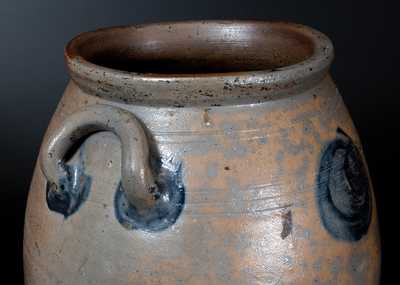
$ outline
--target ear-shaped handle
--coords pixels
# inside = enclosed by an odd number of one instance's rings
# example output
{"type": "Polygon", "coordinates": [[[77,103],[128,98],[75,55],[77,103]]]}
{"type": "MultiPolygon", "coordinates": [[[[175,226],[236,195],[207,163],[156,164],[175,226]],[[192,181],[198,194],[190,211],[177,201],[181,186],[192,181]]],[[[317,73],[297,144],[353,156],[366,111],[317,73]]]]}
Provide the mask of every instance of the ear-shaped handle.
{"type": "Polygon", "coordinates": [[[68,117],[59,128],[49,135],[44,143],[40,158],[40,164],[44,174],[49,182],[49,191],[64,191],[62,181],[68,179],[68,169],[65,163],[65,156],[68,151],[79,139],[83,137],[99,131],[111,131],[120,139],[122,147],[121,174],[122,178],[122,186],[126,194],[128,201],[140,212],[148,209],[154,206],[156,202],[156,197],[159,193],[150,167],[149,154],[149,147],[145,133],[140,123],[133,114],[120,108],[106,105],[95,105],[86,107],[68,117]]]}

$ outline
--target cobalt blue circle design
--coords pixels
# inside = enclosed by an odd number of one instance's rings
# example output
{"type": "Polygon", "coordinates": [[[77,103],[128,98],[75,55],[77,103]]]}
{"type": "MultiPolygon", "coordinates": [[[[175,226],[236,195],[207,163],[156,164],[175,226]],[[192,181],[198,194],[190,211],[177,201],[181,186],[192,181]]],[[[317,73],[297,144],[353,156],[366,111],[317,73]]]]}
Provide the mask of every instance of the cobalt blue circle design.
{"type": "Polygon", "coordinates": [[[59,188],[54,190],[54,185],[48,182],[46,184],[46,201],[49,209],[62,215],[67,218],[77,212],[87,199],[91,188],[92,178],[85,173],[85,165],[83,159],[83,152],[81,148],[79,155],[79,160],[76,164],[70,165],[64,164],[66,174],[65,177],[60,177],[58,182],[59,188]]]}
{"type": "Polygon", "coordinates": [[[56,190],[53,189],[51,184],[47,181],[46,188],[46,201],[49,209],[62,215],[67,218],[79,210],[80,206],[88,199],[91,183],[91,177],[86,175],[78,170],[76,166],[66,166],[67,175],[65,178],[61,178],[59,181],[60,188],[56,190]]]}
{"type": "Polygon", "coordinates": [[[322,155],[319,170],[317,181],[317,199],[319,210],[323,225],[328,232],[334,237],[340,240],[353,241],[359,241],[367,232],[371,221],[372,205],[372,200],[370,186],[367,171],[360,153],[350,137],[339,128],[337,131],[337,137],[327,145],[322,155]]]}
{"type": "Polygon", "coordinates": [[[169,160],[159,168],[156,182],[159,190],[159,194],[156,198],[156,205],[149,209],[144,213],[139,213],[135,207],[129,203],[125,192],[120,183],[115,195],[114,201],[115,215],[120,224],[129,230],[136,229],[152,232],[155,232],[163,230],[174,224],[182,211],[184,206],[185,198],[185,189],[182,180],[182,167],[181,163],[173,164],[169,160]]]}

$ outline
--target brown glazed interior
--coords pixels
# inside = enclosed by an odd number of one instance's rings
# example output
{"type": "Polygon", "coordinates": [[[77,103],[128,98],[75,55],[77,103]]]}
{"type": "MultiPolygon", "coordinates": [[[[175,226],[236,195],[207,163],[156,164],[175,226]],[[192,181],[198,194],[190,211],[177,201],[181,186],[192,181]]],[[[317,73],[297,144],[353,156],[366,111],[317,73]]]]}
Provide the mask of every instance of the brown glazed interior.
{"type": "Polygon", "coordinates": [[[244,25],[229,25],[221,23],[197,26],[186,24],[171,24],[163,26],[151,25],[137,28],[133,27],[110,29],[103,30],[77,45],[69,45],[68,51],[79,55],[92,64],[120,70],[141,73],[176,74],[189,73],[212,73],[263,70],[268,70],[290,65],[303,61],[312,55],[314,46],[309,37],[285,26],[260,24],[244,25]]]}

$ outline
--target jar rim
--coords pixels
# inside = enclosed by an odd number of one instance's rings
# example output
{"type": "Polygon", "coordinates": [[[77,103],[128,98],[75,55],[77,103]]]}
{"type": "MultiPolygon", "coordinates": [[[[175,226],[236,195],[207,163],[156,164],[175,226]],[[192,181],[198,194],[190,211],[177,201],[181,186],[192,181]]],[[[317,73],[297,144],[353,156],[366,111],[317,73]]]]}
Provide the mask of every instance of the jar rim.
{"type": "MultiPolygon", "coordinates": [[[[86,92],[112,100],[144,105],[162,105],[177,106],[208,105],[213,106],[260,102],[278,98],[293,91],[314,85],[326,76],[334,56],[333,45],[329,38],[315,29],[295,23],[281,22],[235,20],[231,21],[227,20],[219,21],[183,21],[124,26],[105,28],[79,34],[68,43],[64,53],[68,69],[73,81],[86,92]],[[147,63],[172,58],[180,67],[166,72],[158,72],[135,70],[138,62],[143,61],[142,67],[146,68],[147,63]],[[192,63],[189,68],[195,68],[199,65],[205,65],[205,72],[181,72],[180,68],[187,68],[185,60],[192,63]],[[112,65],[115,57],[121,63],[132,61],[133,70],[116,68],[112,65]],[[232,66],[232,70],[220,71],[213,69],[207,70],[209,62],[212,68],[221,67],[220,62],[232,66]],[[196,52],[208,59],[196,57],[196,52]],[[103,64],[104,58],[108,60],[107,64],[103,64]]],[[[169,61],[162,66],[170,68],[169,61]]]]}

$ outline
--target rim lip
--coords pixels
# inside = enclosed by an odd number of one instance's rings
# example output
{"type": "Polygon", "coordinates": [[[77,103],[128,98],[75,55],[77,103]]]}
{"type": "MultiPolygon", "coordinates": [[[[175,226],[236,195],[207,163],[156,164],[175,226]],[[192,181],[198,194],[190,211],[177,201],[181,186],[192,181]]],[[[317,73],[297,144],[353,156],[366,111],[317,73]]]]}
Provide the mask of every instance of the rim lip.
{"type": "Polygon", "coordinates": [[[178,21],[108,27],[82,33],[73,38],[65,47],[64,54],[68,70],[72,79],[81,87],[90,92],[103,93],[93,87],[94,82],[99,82],[99,74],[101,74],[101,80],[107,84],[113,91],[120,90],[122,80],[131,84],[139,84],[143,86],[157,84],[159,89],[164,93],[176,89],[177,83],[187,86],[195,81],[197,85],[205,85],[209,86],[217,82],[237,82],[236,86],[244,86],[249,84],[261,86],[270,86],[269,93],[278,90],[287,89],[291,82],[296,84],[305,83],[313,78],[323,78],[328,71],[334,57],[334,49],[331,40],[324,34],[308,26],[289,22],[250,20],[209,20],[205,21],[178,21]],[[152,26],[158,26],[163,27],[185,25],[250,25],[262,27],[270,27],[279,26],[298,33],[309,39],[313,46],[312,55],[300,62],[293,64],[271,69],[254,70],[213,73],[141,73],[115,69],[95,64],[82,57],[79,52],[79,44],[99,33],[109,33],[114,30],[125,29],[135,29],[148,28],[152,26]]]}

